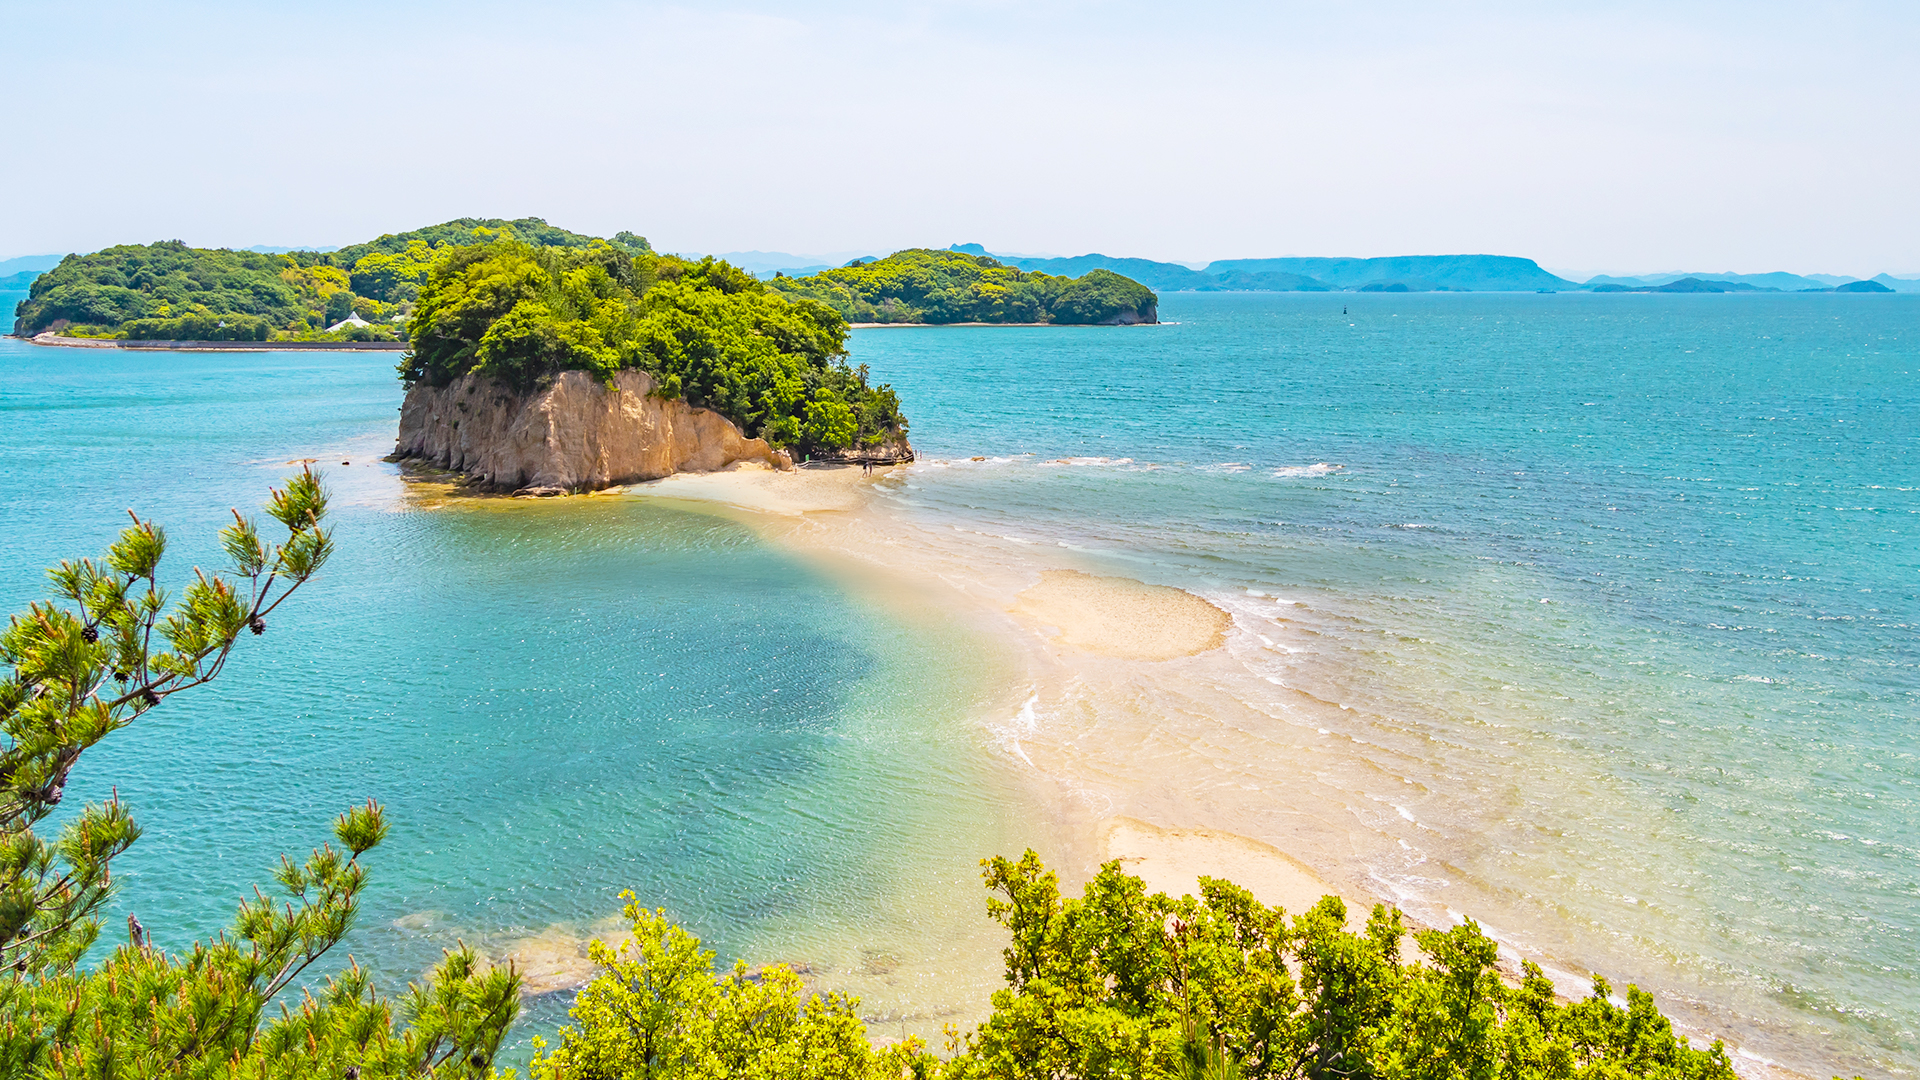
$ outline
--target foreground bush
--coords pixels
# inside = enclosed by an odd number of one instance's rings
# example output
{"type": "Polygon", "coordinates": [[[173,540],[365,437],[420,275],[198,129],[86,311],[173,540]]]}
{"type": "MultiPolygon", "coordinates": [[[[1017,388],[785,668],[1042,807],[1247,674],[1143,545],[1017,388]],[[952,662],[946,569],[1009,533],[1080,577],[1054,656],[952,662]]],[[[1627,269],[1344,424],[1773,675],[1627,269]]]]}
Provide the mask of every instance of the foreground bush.
{"type": "Polygon", "coordinates": [[[942,1062],[915,1040],[870,1052],[852,998],[805,996],[796,977],[775,966],[755,982],[742,964],[718,975],[697,940],[659,914],[628,904],[636,939],[617,956],[598,946],[594,956],[609,969],[583,992],[558,1050],[534,1063],[541,1080],[717,1080],[722,1077],[939,1077],[945,1080],[1115,1080],[1157,1077],[1343,1080],[1511,1080],[1644,1077],[1662,1080],[1734,1080],[1724,1049],[1693,1050],[1637,987],[1621,1009],[1603,979],[1583,1002],[1560,1003],[1540,969],[1528,963],[1520,986],[1507,985],[1494,971],[1495,946],[1474,924],[1413,934],[1425,961],[1403,957],[1400,915],[1377,906],[1362,933],[1347,931],[1345,905],[1333,896],[1291,920],[1225,880],[1203,879],[1200,899],[1147,895],[1141,881],[1109,862],[1078,898],[1061,898],[1056,877],[1030,851],[1019,861],[996,858],[985,864],[990,914],[1013,933],[1005,955],[1008,987],[994,994],[992,1016],[965,1038],[950,1030],[949,1057],[942,1062]]]}
{"type": "Polygon", "coordinates": [[[801,979],[783,965],[750,973],[743,961],[720,973],[698,939],[666,919],[664,913],[639,907],[629,892],[624,913],[635,935],[616,952],[597,940],[590,944],[591,957],[607,971],[582,991],[572,1011],[574,1026],[562,1031],[562,1045],[549,1056],[536,1052],[531,1071],[536,1078],[737,1078],[741,1080],[864,1080],[924,1071],[934,1063],[915,1041],[875,1051],[854,1008],[858,1001],[843,995],[803,996],[801,979]]]}

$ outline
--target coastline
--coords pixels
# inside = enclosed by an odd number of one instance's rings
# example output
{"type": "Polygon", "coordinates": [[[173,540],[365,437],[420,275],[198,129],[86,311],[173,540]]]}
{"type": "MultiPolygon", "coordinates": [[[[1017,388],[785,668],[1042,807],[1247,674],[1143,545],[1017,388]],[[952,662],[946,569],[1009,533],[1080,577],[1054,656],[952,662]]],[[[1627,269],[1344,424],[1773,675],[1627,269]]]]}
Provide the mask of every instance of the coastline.
{"type": "Polygon", "coordinates": [[[269,351],[404,351],[410,346],[405,342],[189,341],[74,338],[46,332],[24,340],[31,344],[44,346],[95,349],[112,349],[136,351],[215,352],[237,351],[246,352],[269,351]]]}
{"type": "Polygon", "coordinates": [[[615,490],[632,497],[662,500],[745,523],[769,540],[807,558],[864,598],[898,612],[937,606],[1007,644],[1019,659],[1021,686],[1009,687],[1010,716],[993,731],[1000,750],[1038,774],[1036,786],[1062,807],[1060,842],[1074,864],[1053,867],[1077,887],[1110,858],[1147,859],[1159,880],[1192,879],[1218,865],[1222,840],[1244,841],[1242,859],[1276,859],[1275,879],[1306,874],[1327,891],[1366,907],[1382,898],[1362,881],[1203,819],[1098,812],[1105,803],[1087,800],[1085,791],[1060,791],[1064,777],[1052,771],[1057,763],[1036,760],[1035,701],[1048,683],[1111,678],[1148,665],[1178,667],[1224,659],[1233,616],[1213,602],[1184,590],[1058,565],[993,544],[992,559],[976,559],[981,536],[946,544],[927,530],[888,516],[876,502],[877,491],[906,471],[903,466],[867,474],[852,466],[783,473],[747,463],[710,473],[684,473],[615,490]],[[1192,840],[1193,858],[1173,856],[1181,840],[1192,840]]]}
{"type": "MultiPolygon", "coordinates": [[[[1274,783],[1273,772],[1219,775],[1236,758],[1274,743],[1248,741],[1230,695],[1209,685],[1233,675],[1235,642],[1250,634],[1239,618],[1212,599],[1164,586],[1109,577],[1075,564],[1076,557],[914,520],[885,495],[913,477],[904,467],[865,477],[857,470],[820,471],[804,479],[755,470],[678,476],[626,489],[633,497],[661,499],[738,520],[838,577],[854,592],[885,606],[934,604],[955,612],[1016,650],[1023,686],[1010,688],[1023,705],[982,719],[999,754],[1018,763],[1049,816],[1057,855],[1041,852],[1073,891],[1104,862],[1117,858],[1156,891],[1191,892],[1199,875],[1226,877],[1295,915],[1329,892],[1343,897],[1357,924],[1376,901],[1399,906],[1412,928],[1450,926],[1475,914],[1420,901],[1372,872],[1358,832],[1328,827],[1325,792],[1308,791],[1327,760],[1315,752],[1315,712],[1332,708],[1318,701],[1281,703],[1268,715],[1293,734],[1301,784],[1274,783]],[[1114,612],[1085,611],[1087,591],[1115,590],[1135,603],[1131,643],[1114,641],[1114,612]],[[1196,604],[1213,609],[1230,625],[1223,642],[1197,643],[1192,636],[1196,604]],[[1170,639],[1137,617],[1157,605],[1185,635],[1170,639]]],[[[1583,969],[1483,921],[1483,928],[1500,943],[1500,970],[1516,978],[1523,958],[1542,964],[1563,997],[1585,997],[1592,984],[1583,969]]],[[[1662,1000],[1677,1029],[1703,1047],[1721,1027],[1707,1002],[1662,1000]]],[[[1737,1038],[1724,1036],[1741,1076],[1777,1080],[1807,1076],[1740,1047],[1737,1038]]]]}

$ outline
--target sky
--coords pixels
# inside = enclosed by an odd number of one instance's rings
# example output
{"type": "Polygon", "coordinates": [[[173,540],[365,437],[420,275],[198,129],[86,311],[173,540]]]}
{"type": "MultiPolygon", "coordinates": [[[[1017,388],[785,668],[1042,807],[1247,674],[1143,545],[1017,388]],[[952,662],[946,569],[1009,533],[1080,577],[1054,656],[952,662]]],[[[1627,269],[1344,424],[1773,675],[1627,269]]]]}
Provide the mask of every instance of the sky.
{"type": "Polygon", "coordinates": [[[464,3],[0,2],[8,46],[0,86],[14,119],[0,182],[0,258],[175,238],[198,246],[339,245],[461,216],[534,217],[597,236],[631,228],[663,250],[825,253],[978,242],[1003,252],[1124,255],[1182,261],[1298,255],[1514,254],[1580,274],[1678,270],[1920,275],[1920,3],[1885,2],[1296,2],[1159,4],[1086,2],[464,3]]]}

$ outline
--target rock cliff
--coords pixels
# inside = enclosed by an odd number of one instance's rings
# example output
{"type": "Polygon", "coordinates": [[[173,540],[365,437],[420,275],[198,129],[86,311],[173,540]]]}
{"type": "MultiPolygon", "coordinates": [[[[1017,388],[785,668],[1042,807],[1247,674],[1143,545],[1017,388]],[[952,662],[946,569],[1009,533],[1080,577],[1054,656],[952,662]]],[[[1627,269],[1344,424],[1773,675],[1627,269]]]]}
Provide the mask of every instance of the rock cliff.
{"type": "Polygon", "coordinates": [[[409,389],[403,403],[395,459],[414,460],[464,473],[479,487],[527,495],[560,495],[667,476],[677,472],[715,471],[738,461],[759,460],[778,468],[793,468],[790,458],[761,439],[749,438],[721,414],[650,395],[655,383],[645,371],[619,371],[612,390],[584,371],[561,372],[547,388],[518,393],[486,377],[468,374],[441,388],[418,384],[409,389]]]}

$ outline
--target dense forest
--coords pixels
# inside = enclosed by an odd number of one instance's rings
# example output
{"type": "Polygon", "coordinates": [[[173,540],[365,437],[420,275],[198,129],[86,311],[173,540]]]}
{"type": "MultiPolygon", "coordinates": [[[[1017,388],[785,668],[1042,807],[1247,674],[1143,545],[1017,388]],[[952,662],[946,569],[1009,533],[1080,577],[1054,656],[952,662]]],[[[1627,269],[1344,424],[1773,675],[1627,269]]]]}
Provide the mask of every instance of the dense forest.
{"type": "Polygon", "coordinates": [[[1156,321],[1157,295],[1137,282],[1105,269],[1093,269],[1077,279],[1021,270],[988,256],[948,250],[909,249],[878,260],[865,261],[799,278],[776,277],[768,283],[786,296],[820,301],[853,323],[1047,323],[1089,325],[1156,321]]]}
{"type": "MultiPolygon", "coordinates": [[[[555,227],[536,217],[513,220],[464,218],[323,253],[302,251],[280,254],[192,248],[178,241],[117,246],[87,255],[72,255],[33,280],[28,298],[17,306],[15,332],[25,337],[52,328],[69,335],[139,339],[263,341],[276,340],[396,340],[428,267],[440,250],[506,237],[540,247],[585,248],[596,239],[555,227]],[[327,330],[355,316],[366,325],[327,330]]],[[[610,244],[627,252],[651,252],[645,239],[623,231],[610,244]]]]}
{"type": "Polygon", "coordinates": [[[471,372],[526,390],[569,368],[588,371],[610,382],[620,369],[642,369],[655,377],[658,393],[720,412],[751,435],[804,455],[875,446],[905,437],[907,423],[890,386],[869,386],[866,368],[850,369],[845,360],[846,320],[826,305],[787,297],[726,262],[658,255],[640,245],[601,241],[584,248],[535,245],[504,237],[487,244],[439,248],[421,278],[405,278],[416,291],[416,307],[407,325],[412,349],[400,369],[405,381],[441,385],[471,372]]]}

